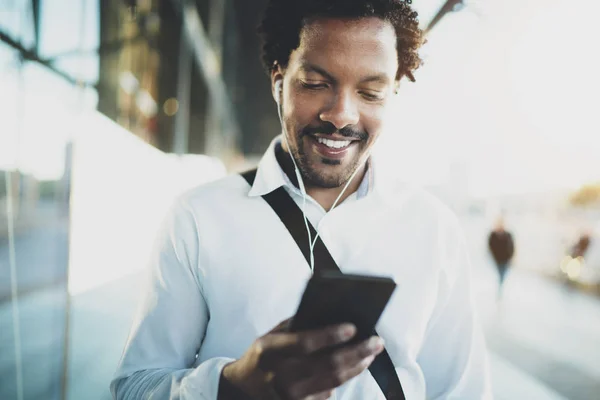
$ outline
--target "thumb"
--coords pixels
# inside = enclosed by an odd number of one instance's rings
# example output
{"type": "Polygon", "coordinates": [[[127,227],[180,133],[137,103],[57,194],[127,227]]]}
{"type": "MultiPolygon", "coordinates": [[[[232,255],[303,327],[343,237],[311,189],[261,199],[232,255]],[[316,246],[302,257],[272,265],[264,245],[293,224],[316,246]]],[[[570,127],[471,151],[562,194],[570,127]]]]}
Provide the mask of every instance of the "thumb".
{"type": "Polygon", "coordinates": [[[269,332],[271,333],[284,332],[288,331],[289,326],[292,320],[292,317],[289,318],[281,322],[275,327],[269,332]]]}

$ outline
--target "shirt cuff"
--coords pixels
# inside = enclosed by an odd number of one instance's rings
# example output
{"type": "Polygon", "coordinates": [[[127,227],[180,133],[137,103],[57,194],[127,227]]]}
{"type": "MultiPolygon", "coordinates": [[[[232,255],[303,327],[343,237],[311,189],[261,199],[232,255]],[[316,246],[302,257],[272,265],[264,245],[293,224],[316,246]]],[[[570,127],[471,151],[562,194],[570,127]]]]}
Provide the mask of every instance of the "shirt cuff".
{"type": "Polygon", "coordinates": [[[217,400],[220,378],[223,368],[228,364],[236,360],[235,359],[223,357],[216,357],[203,362],[188,375],[182,385],[181,390],[181,399],[188,399],[217,400]]]}

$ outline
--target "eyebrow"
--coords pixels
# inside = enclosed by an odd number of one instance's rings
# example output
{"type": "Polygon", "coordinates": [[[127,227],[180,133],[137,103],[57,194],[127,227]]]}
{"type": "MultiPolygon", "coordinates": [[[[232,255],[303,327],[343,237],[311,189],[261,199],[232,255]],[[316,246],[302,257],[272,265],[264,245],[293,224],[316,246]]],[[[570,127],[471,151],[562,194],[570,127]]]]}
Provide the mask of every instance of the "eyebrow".
{"type": "Polygon", "coordinates": [[[303,71],[308,73],[313,72],[318,74],[321,75],[329,80],[334,81],[335,83],[336,79],[334,77],[323,69],[315,65],[308,63],[304,63],[300,66],[303,71]]]}
{"type": "MultiPolygon", "coordinates": [[[[336,79],[330,74],[322,68],[313,64],[309,63],[302,63],[301,69],[305,72],[314,72],[321,75],[332,82],[336,82],[336,79]]],[[[370,75],[360,80],[360,83],[378,82],[386,84],[389,83],[389,79],[385,73],[380,73],[378,74],[370,75]]]]}

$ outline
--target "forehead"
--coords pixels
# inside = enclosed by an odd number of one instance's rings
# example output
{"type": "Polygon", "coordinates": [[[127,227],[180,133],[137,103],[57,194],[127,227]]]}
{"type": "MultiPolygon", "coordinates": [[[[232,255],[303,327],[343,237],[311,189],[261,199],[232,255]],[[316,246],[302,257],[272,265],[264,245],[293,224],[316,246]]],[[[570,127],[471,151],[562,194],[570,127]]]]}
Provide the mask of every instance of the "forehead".
{"type": "Polygon", "coordinates": [[[299,47],[291,53],[290,65],[296,63],[298,67],[305,63],[315,64],[327,69],[331,72],[350,73],[372,73],[376,71],[394,76],[398,68],[395,31],[390,22],[374,17],[356,19],[345,19],[321,18],[312,20],[305,24],[301,32],[299,47]]]}

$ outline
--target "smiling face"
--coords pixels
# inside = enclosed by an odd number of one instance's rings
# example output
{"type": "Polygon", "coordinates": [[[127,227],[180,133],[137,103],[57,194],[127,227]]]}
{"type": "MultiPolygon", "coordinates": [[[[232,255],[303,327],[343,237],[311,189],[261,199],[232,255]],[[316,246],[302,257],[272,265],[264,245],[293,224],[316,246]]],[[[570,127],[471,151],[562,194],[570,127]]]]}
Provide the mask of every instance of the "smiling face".
{"type": "Polygon", "coordinates": [[[395,78],[398,68],[395,31],[390,23],[378,18],[364,18],[355,20],[333,19],[316,19],[305,24],[301,32],[299,46],[291,54],[287,68],[275,68],[271,75],[273,85],[283,78],[282,105],[282,117],[288,136],[289,150],[284,140],[284,149],[293,155],[303,176],[306,185],[327,188],[339,187],[346,183],[356,168],[363,162],[367,152],[381,133],[387,106],[398,84],[395,78]]]}

